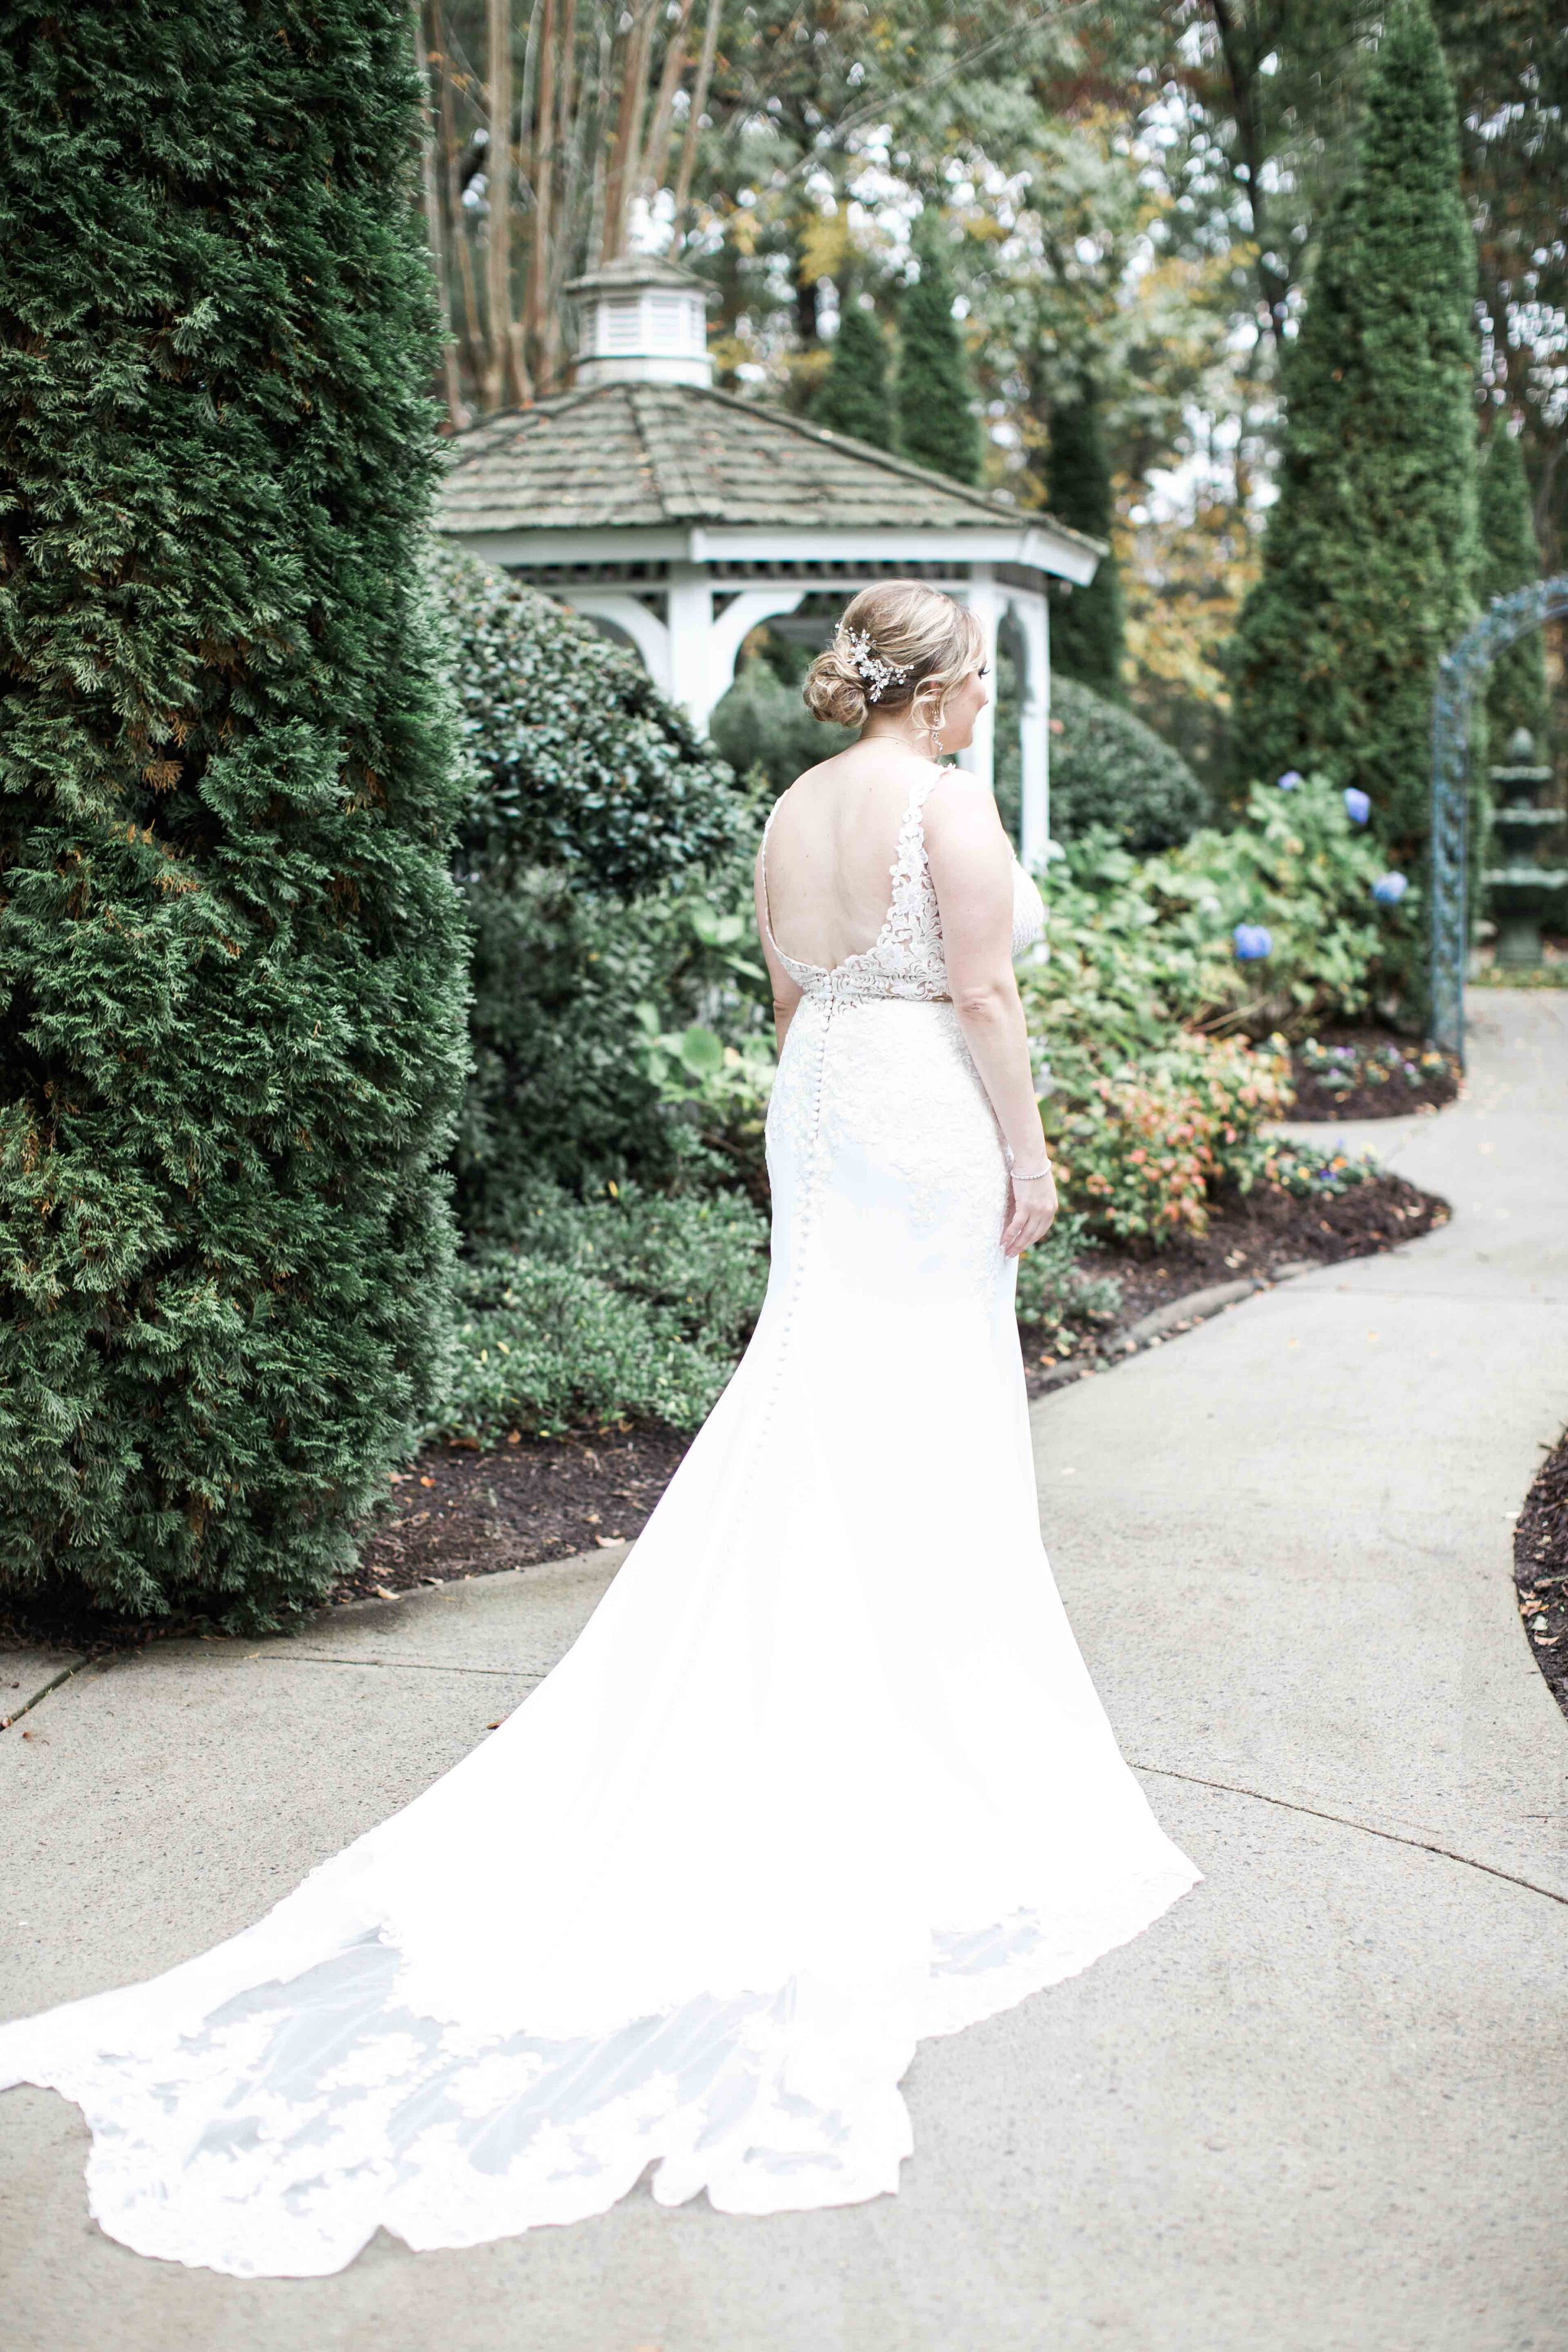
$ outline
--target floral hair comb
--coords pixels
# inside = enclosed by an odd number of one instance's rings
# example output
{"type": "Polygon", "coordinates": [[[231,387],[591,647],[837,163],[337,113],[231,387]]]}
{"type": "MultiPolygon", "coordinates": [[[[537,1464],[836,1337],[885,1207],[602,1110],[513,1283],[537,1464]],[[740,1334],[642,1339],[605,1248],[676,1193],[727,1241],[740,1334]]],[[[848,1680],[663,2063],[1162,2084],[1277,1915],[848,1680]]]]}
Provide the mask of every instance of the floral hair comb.
{"type": "Polygon", "coordinates": [[[868,687],[868,699],[876,702],[890,685],[901,683],[911,674],[912,666],[889,662],[877,653],[869,633],[846,628],[841,625],[839,634],[853,666],[868,687]]]}

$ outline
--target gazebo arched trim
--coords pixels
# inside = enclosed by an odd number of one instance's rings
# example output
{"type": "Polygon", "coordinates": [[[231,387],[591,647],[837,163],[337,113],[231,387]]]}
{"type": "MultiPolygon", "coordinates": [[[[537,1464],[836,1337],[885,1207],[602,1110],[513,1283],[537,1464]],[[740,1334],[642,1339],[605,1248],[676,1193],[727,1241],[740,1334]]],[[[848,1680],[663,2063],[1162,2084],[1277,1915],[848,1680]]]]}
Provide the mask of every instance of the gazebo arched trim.
{"type": "Polygon", "coordinates": [[[1498,598],[1440,662],[1433,705],[1430,856],[1430,1013],[1433,1038],[1463,1059],[1465,1026],[1464,986],[1468,947],[1467,861],[1470,752],[1470,714],[1477,695],[1494,660],[1510,643],[1568,610],[1568,574],[1561,574],[1498,598]]]}

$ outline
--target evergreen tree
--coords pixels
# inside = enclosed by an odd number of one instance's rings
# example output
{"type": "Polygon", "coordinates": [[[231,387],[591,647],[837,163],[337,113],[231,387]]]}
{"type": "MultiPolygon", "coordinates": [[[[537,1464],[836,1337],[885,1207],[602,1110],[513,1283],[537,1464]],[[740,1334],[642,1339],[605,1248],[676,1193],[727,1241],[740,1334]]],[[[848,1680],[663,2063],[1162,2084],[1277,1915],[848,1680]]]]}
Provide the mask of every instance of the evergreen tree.
{"type": "Polygon", "coordinates": [[[1230,655],[1235,690],[1234,756],[1243,779],[1314,768],[1371,793],[1374,821],[1395,859],[1418,856],[1428,830],[1430,711],[1436,664],[1474,614],[1478,556],[1471,304],[1476,269],[1472,236],[1458,191],[1457,124],[1452,91],[1426,0],[1395,0],[1370,79],[1357,168],[1326,219],[1306,317],[1281,369],[1287,412],[1278,500],[1268,520],[1261,578],[1247,600],[1230,655]]]}
{"type": "Polygon", "coordinates": [[[900,347],[895,394],[898,448],[907,457],[965,483],[977,484],[981,476],[981,438],[968,363],[952,310],[954,289],[936,240],[928,233],[917,245],[921,277],[903,295],[900,315],[900,347]]]}
{"type": "Polygon", "coordinates": [[[886,448],[890,427],[887,342],[873,312],[850,297],[843,304],[827,370],[810,409],[813,421],[831,430],[886,448]]]}
{"type": "Polygon", "coordinates": [[[190,1607],[235,1625],[265,1625],[317,1597],[354,1558],[354,1530],[436,1401],[451,1253],[444,1160],[465,1066],[463,926],[447,858],[458,775],[435,604],[418,560],[437,467],[428,386],[437,353],[429,272],[413,212],[417,119],[405,0],[82,0],[67,11],[0,0],[0,450],[5,589],[0,606],[0,986],[8,1006],[0,1058],[0,1589],[58,1615],[81,1602],[142,1617],[190,1607]]]}
{"type": "MultiPolygon", "coordinates": [[[[1110,699],[1126,701],[1123,666],[1125,649],[1123,597],[1114,551],[1102,557],[1092,582],[1085,587],[1052,583],[1051,656],[1053,670],[1089,686],[1110,699]]],[[[1104,446],[1100,408],[1092,383],[1085,377],[1079,398],[1051,404],[1046,505],[1053,518],[1109,543],[1114,515],[1110,474],[1104,446]]]]}
{"type": "MultiPolygon", "coordinates": [[[[1531,497],[1521,442],[1500,417],[1486,436],[1479,470],[1479,505],[1481,542],[1480,602],[1483,609],[1495,599],[1533,583],[1540,576],[1540,558],[1533,525],[1531,497]]],[[[1504,650],[1494,663],[1488,684],[1487,709],[1492,760],[1504,761],[1510,738],[1520,726],[1528,730],[1544,757],[1549,731],[1549,705],[1543,634],[1535,629],[1504,650]]]]}

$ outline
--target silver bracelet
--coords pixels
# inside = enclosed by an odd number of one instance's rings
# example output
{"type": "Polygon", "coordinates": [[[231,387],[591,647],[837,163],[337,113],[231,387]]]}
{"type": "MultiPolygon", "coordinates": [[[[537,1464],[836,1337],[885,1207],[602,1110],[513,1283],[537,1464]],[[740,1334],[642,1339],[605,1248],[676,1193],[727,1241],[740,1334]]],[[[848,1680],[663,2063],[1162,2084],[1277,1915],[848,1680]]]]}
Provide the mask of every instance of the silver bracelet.
{"type": "Polygon", "coordinates": [[[1041,1181],[1053,1175],[1054,1171],[1048,1164],[1043,1170],[1025,1174],[1014,1169],[1010,1170],[1011,1181],[1015,1183],[1041,1181]]]}

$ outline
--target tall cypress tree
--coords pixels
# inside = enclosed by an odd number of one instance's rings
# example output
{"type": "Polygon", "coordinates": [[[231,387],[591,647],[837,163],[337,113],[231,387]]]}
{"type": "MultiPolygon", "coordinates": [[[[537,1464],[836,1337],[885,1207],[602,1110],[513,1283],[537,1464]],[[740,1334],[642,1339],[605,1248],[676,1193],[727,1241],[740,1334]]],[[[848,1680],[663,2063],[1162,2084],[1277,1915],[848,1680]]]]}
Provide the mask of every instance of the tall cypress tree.
{"type": "Polygon", "coordinates": [[[353,1530],[433,1402],[451,1244],[442,1164],[464,1070],[462,927],[447,860],[458,763],[419,556],[437,464],[427,386],[437,349],[427,263],[413,226],[416,114],[405,0],[5,0],[0,6],[0,460],[5,478],[0,648],[0,1587],[55,1608],[77,1601],[142,1616],[192,1606],[232,1623],[265,1624],[317,1596],[353,1556],[353,1530]]]}
{"type": "Polygon", "coordinates": [[[906,457],[967,484],[980,481],[982,444],[967,358],[953,314],[953,288],[939,247],[929,232],[917,244],[921,277],[903,295],[900,314],[900,346],[895,392],[899,450],[906,457]]]}
{"type": "Polygon", "coordinates": [[[810,410],[813,421],[829,429],[886,448],[890,428],[887,341],[873,312],[850,297],[843,303],[828,367],[810,410]]]}
{"type": "Polygon", "coordinates": [[[1426,0],[1395,0],[1369,81],[1358,168],[1326,219],[1305,319],[1281,373],[1287,410],[1279,498],[1268,521],[1261,577],[1247,600],[1230,655],[1235,690],[1234,755],[1242,777],[1316,767],[1372,794],[1375,822],[1395,856],[1417,855],[1428,831],[1430,709],[1437,661],[1474,614],[1478,554],[1471,304],[1477,273],[1471,232],[1459,194],[1456,104],[1426,0]]]}
{"type": "MultiPolygon", "coordinates": [[[[1085,375],[1077,399],[1054,402],[1049,410],[1049,442],[1047,476],[1047,505],[1052,517],[1109,543],[1114,514],[1110,472],[1104,444],[1100,407],[1092,381],[1085,375]]],[[[1051,656],[1053,670],[1080,681],[1113,700],[1126,701],[1123,668],[1125,647],[1123,596],[1117,561],[1113,550],[1103,557],[1089,585],[1071,588],[1061,583],[1052,583],[1051,656]]]]}
{"type": "MultiPolygon", "coordinates": [[[[1486,437],[1479,470],[1479,504],[1481,543],[1480,601],[1483,608],[1496,598],[1533,583],[1540,576],[1540,556],[1533,526],[1531,494],[1520,440],[1499,417],[1486,437]]],[[[1492,758],[1503,760],[1510,735],[1521,726],[1528,730],[1543,755],[1550,718],[1543,636],[1535,629],[1504,650],[1494,663],[1488,684],[1487,705],[1492,758]]]]}

